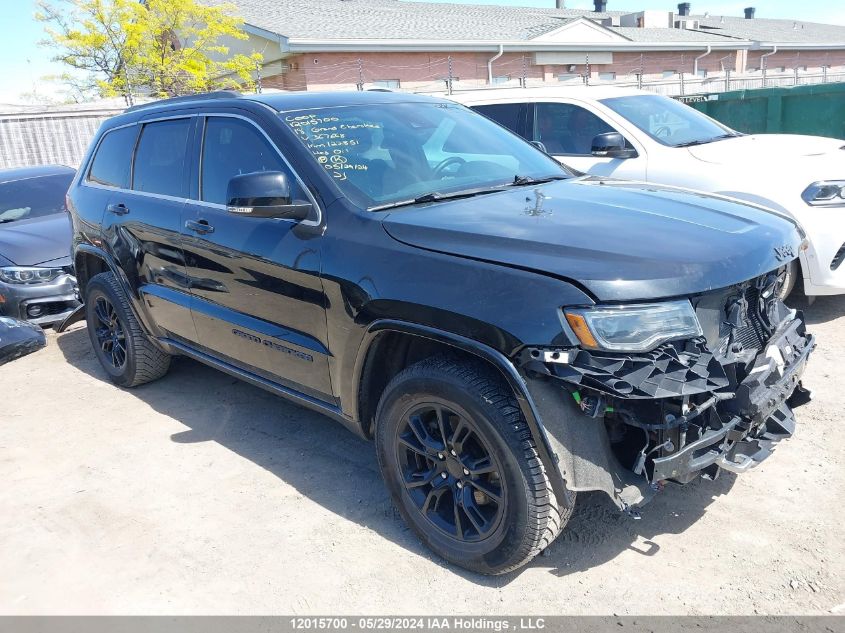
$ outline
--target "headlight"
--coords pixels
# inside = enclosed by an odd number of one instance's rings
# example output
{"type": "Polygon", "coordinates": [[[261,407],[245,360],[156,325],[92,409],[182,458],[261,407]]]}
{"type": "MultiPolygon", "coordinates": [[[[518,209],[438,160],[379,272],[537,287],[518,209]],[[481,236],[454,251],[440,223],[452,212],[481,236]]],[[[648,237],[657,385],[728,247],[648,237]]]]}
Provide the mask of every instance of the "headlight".
{"type": "Polygon", "coordinates": [[[599,306],[587,309],[569,309],[565,311],[567,321],[574,331],[584,348],[613,351],[640,352],[649,351],[661,343],[671,340],[701,336],[702,330],[692,306],[688,300],[659,303],[619,306],[599,306]]]}
{"type": "Polygon", "coordinates": [[[802,193],[802,197],[807,204],[814,206],[824,206],[845,205],[845,180],[838,180],[834,181],[820,181],[812,184],[802,193]]]}
{"type": "Polygon", "coordinates": [[[52,281],[60,275],[64,273],[63,269],[59,268],[31,267],[0,267],[0,280],[12,284],[34,284],[52,281]]]}

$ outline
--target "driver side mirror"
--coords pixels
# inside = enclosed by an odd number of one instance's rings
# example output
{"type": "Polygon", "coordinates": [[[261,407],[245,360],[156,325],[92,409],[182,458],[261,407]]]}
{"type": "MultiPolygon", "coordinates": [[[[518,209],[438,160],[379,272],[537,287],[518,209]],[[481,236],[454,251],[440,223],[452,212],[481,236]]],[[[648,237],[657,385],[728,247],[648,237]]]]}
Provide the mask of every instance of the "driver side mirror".
{"type": "Polygon", "coordinates": [[[625,138],[619,132],[609,132],[596,135],[592,141],[591,155],[598,157],[617,158],[624,159],[638,157],[637,150],[627,146],[625,138]]]}
{"type": "Polygon", "coordinates": [[[234,177],[228,183],[226,199],[228,212],[246,217],[291,219],[299,221],[306,219],[312,210],[312,203],[305,201],[291,201],[291,188],[285,173],[272,171],[242,174],[234,177]]]}

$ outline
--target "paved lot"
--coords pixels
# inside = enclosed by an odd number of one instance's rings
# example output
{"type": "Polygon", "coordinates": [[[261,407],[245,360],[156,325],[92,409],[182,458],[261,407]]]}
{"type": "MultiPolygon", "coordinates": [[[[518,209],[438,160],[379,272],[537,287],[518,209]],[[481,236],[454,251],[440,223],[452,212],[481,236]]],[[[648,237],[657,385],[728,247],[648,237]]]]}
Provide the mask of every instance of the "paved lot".
{"type": "Polygon", "coordinates": [[[529,614],[552,613],[845,613],[845,483],[842,409],[845,396],[845,298],[825,298],[806,311],[820,342],[805,379],[816,399],[799,412],[799,432],[754,473],[667,490],[646,508],[640,522],[623,517],[601,495],[583,495],[567,530],[544,555],[519,572],[500,578],[483,578],[451,568],[428,554],[393,512],[379,476],[372,448],[334,423],[186,359],[177,360],[165,380],[126,392],[106,381],[82,328],[49,338],[48,348],[0,368],[0,613],[424,613],[529,614]]]}

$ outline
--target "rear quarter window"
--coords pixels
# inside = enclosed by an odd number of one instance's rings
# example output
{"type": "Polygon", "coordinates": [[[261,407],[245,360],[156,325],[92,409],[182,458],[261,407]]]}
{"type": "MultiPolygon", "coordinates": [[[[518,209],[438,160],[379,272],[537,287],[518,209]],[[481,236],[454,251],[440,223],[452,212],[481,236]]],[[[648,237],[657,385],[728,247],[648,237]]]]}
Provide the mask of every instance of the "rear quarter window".
{"type": "Polygon", "coordinates": [[[129,188],[130,168],[137,132],[137,126],[133,125],[107,132],[99,143],[88,174],[87,180],[92,183],[119,188],[129,188]]]}

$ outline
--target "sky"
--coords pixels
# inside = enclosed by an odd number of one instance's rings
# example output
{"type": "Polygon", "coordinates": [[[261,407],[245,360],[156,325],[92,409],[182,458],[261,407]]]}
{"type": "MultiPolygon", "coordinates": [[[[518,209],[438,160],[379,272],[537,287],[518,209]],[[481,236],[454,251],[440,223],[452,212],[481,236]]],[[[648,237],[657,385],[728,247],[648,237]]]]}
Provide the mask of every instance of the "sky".
{"type": "MultiPolygon", "coordinates": [[[[4,17],[0,31],[0,103],[21,103],[26,101],[24,94],[30,93],[49,98],[60,98],[60,86],[42,79],[45,75],[58,74],[64,71],[61,65],[50,61],[52,51],[37,44],[44,37],[43,26],[32,18],[35,8],[33,0],[1,0],[4,17]]],[[[733,2],[721,0],[691,0],[692,12],[698,14],[708,12],[712,15],[742,15],[744,7],[751,5],[757,8],[757,17],[785,18],[841,24],[845,25],[845,6],[838,0],[752,0],[733,2]]],[[[678,0],[608,0],[608,10],[639,10],[647,8],[675,9],[678,0]]],[[[446,0],[478,4],[495,4],[517,6],[554,6],[554,0],[446,0]]],[[[566,0],[567,8],[592,9],[592,0],[566,0]]]]}

